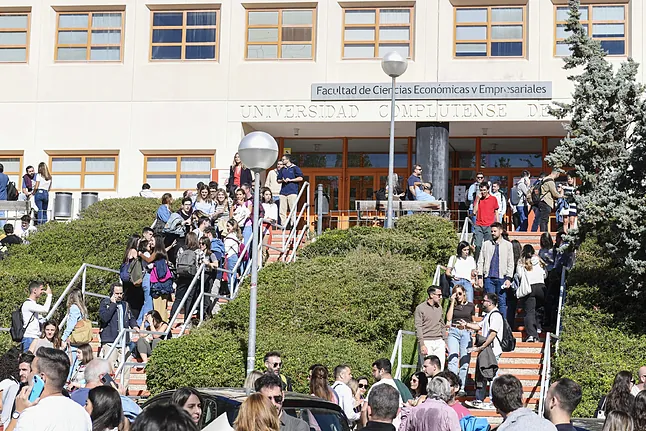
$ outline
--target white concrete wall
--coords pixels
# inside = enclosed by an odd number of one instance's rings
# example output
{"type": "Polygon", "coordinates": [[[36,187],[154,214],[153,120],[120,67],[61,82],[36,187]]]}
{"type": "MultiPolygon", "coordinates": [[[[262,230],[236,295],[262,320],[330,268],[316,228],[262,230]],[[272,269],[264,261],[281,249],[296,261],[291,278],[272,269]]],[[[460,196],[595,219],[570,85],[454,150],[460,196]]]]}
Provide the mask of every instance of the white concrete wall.
{"type": "MultiPolygon", "coordinates": [[[[342,60],[342,8],[336,0],[317,1],[316,54],[315,60],[293,61],[245,61],[245,10],[241,0],[221,0],[218,62],[149,62],[151,13],[144,0],[18,0],[5,0],[0,7],[32,7],[29,62],[24,64],[0,64],[0,152],[24,151],[23,166],[48,160],[47,151],[76,150],[119,150],[119,190],[101,196],[135,194],[143,179],[143,150],[202,150],[215,153],[215,168],[227,169],[243,132],[243,123],[248,122],[251,128],[262,128],[263,123],[273,122],[278,133],[290,131],[297,122],[305,137],[309,123],[323,121],[362,122],[352,135],[371,134],[370,123],[388,120],[381,114],[383,102],[357,102],[358,116],[342,118],[245,117],[243,106],[267,104],[290,106],[302,104],[310,107],[310,84],[315,83],[360,82],[386,82],[378,60],[342,60]],[[125,5],[124,55],[122,63],[56,63],[53,58],[56,30],[55,7],[81,5],[125,5]]],[[[551,0],[528,0],[527,57],[520,59],[457,59],[453,57],[453,6],[449,0],[417,0],[415,4],[414,55],[402,80],[411,82],[462,81],[553,81],[553,99],[568,99],[571,88],[561,59],[553,57],[554,12],[551,0]]],[[[504,115],[486,118],[448,113],[441,121],[488,122],[504,129],[504,122],[553,120],[539,112],[548,101],[513,101],[505,104],[504,115]]],[[[642,0],[631,0],[629,19],[629,52],[639,63],[646,57],[643,29],[646,11],[642,0]]],[[[155,0],[152,4],[212,4],[216,2],[201,0],[155,0]]],[[[354,109],[346,102],[330,102],[335,108],[354,109]]],[[[350,0],[342,3],[365,6],[370,2],[350,0]]],[[[531,129],[541,136],[543,127],[537,122],[531,129]]],[[[272,0],[254,0],[254,4],[277,4],[272,0]]],[[[424,108],[439,110],[439,105],[431,101],[424,108]]],[[[401,116],[402,122],[428,119],[401,116]]],[[[626,58],[611,59],[617,64],[626,58]]],[[[482,101],[496,104],[500,101],[482,101]]]]}

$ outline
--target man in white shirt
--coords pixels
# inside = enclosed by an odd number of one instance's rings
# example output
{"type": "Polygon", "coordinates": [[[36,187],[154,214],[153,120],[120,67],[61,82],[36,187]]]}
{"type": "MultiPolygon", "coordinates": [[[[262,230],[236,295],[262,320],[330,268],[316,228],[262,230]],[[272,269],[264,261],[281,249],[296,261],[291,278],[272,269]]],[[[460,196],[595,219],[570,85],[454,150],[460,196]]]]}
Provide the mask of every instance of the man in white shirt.
{"type": "Polygon", "coordinates": [[[31,226],[31,217],[26,214],[21,217],[21,223],[15,227],[15,235],[19,236],[24,242],[29,235],[37,230],[36,226],[31,226]]]}
{"type": "Polygon", "coordinates": [[[67,354],[61,350],[50,348],[40,347],[32,364],[32,382],[34,376],[38,376],[44,383],[44,388],[38,399],[33,403],[28,400],[32,388],[29,386],[22,389],[16,400],[16,407],[6,431],[92,431],[92,425],[91,418],[84,408],[62,394],[62,390],[69,371],[70,364],[67,354]]]}
{"type": "Polygon", "coordinates": [[[335,381],[332,385],[332,388],[336,393],[338,397],[338,402],[345,414],[350,424],[351,425],[360,418],[360,410],[355,410],[354,405],[354,398],[351,389],[347,384],[352,378],[351,369],[348,365],[342,364],[335,367],[334,372],[335,381]]]}
{"type": "Polygon", "coordinates": [[[506,213],[507,209],[507,200],[505,196],[500,189],[500,182],[496,181],[492,183],[492,195],[497,199],[499,208],[497,214],[497,221],[501,223],[503,222],[503,218],[506,213]]]}
{"type": "MultiPolygon", "coordinates": [[[[400,391],[391,374],[392,366],[390,360],[386,358],[382,358],[375,361],[372,366],[372,374],[375,382],[366,395],[366,401],[369,402],[371,394],[375,387],[382,385],[388,385],[396,389],[399,396],[398,401],[400,408],[403,404],[403,400],[400,391]]],[[[401,410],[393,421],[393,425],[397,431],[401,422],[401,410]]],[[[363,410],[361,419],[364,426],[368,423],[367,410],[363,410]]]]}
{"type": "Polygon", "coordinates": [[[21,308],[23,319],[23,325],[25,325],[25,330],[21,344],[22,346],[22,351],[27,351],[34,339],[40,338],[41,334],[40,324],[41,314],[45,314],[49,312],[52,301],[52,292],[49,285],[46,286],[46,291],[43,287],[43,282],[30,282],[29,289],[29,297],[23,304],[21,308]],[[41,305],[36,301],[43,295],[44,292],[47,295],[45,303],[41,305]]]}
{"type": "MultiPolygon", "coordinates": [[[[498,296],[494,293],[485,293],[482,303],[484,309],[486,313],[480,322],[473,323],[462,321],[458,326],[459,329],[471,329],[477,331],[482,329],[482,334],[486,339],[482,345],[473,349],[473,353],[478,354],[491,345],[497,363],[499,361],[503,351],[500,343],[500,339],[503,334],[504,325],[502,315],[497,307],[498,303],[498,296]]],[[[486,383],[483,388],[476,389],[475,401],[471,402],[466,402],[466,404],[474,408],[493,410],[495,409],[491,402],[485,403],[484,401],[486,394],[486,383]]],[[[500,370],[498,370],[491,383],[498,377],[500,370]]],[[[490,383],[489,394],[490,399],[492,399],[490,383]]]]}

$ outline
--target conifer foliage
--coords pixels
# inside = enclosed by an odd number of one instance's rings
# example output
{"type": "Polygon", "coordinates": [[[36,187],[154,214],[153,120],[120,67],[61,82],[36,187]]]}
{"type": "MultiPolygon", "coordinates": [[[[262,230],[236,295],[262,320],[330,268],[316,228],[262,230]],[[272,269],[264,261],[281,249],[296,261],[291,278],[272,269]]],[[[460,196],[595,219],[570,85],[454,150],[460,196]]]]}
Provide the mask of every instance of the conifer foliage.
{"type": "Polygon", "coordinates": [[[631,58],[615,67],[608,61],[601,45],[586,33],[580,22],[580,0],[568,0],[570,13],[566,28],[570,36],[566,39],[572,54],[565,58],[564,69],[574,73],[567,78],[575,84],[571,103],[556,103],[551,112],[553,116],[571,122],[566,126],[567,136],[546,159],[551,166],[574,168],[580,180],[577,199],[579,215],[578,230],[571,231],[571,244],[578,245],[587,237],[594,237],[618,266],[625,268],[626,291],[646,301],[646,294],[641,293],[646,284],[646,106],[644,99],[644,86],[636,80],[639,67],[631,58]]]}

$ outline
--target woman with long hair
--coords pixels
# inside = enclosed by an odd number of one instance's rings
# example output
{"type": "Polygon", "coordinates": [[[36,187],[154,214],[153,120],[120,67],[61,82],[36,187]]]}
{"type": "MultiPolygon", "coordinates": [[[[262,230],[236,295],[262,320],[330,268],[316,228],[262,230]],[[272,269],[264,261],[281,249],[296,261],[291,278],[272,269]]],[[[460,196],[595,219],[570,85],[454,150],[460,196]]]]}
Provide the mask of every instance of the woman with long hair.
{"type": "Polygon", "coordinates": [[[603,426],[602,431],[635,431],[633,420],[629,414],[623,411],[617,410],[609,413],[607,416],[603,426]]]}
{"type": "Polygon", "coordinates": [[[203,185],[199,190],[196,200],[193,206],[194,211],[201,211],[209,217],[209,218],[213,216],[215,212],[215,205],[210,196],[210,191],[207,185],[203,185]]]}
{"type": "MultiPolygon", "coordinates": [[[[227,223],[227,234],[224,240],[225,254],[225,268],[229,271],[233,271],[240,256],[239,255],[241,247],[240,246],[243,240],[243,237],[237,222],[234,218],[230,218],[227,223]]],[[[229,292],[233,294],[236,282],[237,274],[231,273],[227,273],[227,276],[229,288],[229,292]]]]}
{"type": "MultiPolygon", "coordinates": [[[[185,321],[192,317],[187,315],[191,310],[194,304],[195,299],[197,295],[195,286],[191,292],[188,291],[194,275],[178,274],[176,278],[176,290],[173,305],[171,311],[171,317],[174,316],[179,307],[181,302],[186,294],[187,296],[184,306],[185,321]]],[[[195,267],[195,274],[199,266],[198,262],[197,251],[199,248],[199,244],[197,236],[194,232],[189,232],[186,236],[186,241],[184,246],[178,251],[176,265],[176,269],[181,258],[183,259],[182,254],[189,252],[193,254],[194,258],[192,263],[195,267]]]]}
{"type": "MultiPolygon", "coordinates": [[[[143,275],[141,289],[142,287],[143,303],[139,313],[137,316],[137,324],[141,327],[145,315],[154,308],[153,303],[153,299],[151,293],[151,286],[150,277],[153,265],[147,263],[142,260],[141,262],[143,275]]],[[[151,252],[153,251],[155,243],[155,238],[154,236],[148,241],[142,238],[139,243],[138,249],[138,253],[142,253],[146,256],[150,256],[151,252]]]]}
{"type": "Polygon", "coordinates": [[[449,352],[448,363],[448,369],[460,377],[461,388],[465,387],[470,358],[469,349],[473,346],[471,332],[468,328],[460,329],[463,323],[473,323],[475,314],[475,306],[473,302],[468,301],[466,291],[463,285],[454,285],[450,300],[451,300],[446,317],[446,324],[450,327],[448,335],[447,342],[449,352]]]}
{"type": "MultiPolygon", "coordinates": [[[[144,363],[147,363],[149,357],[160,342],[165,339],[165,335],[152,334],[147,335],[140,335],[136,343],[137,352],[144,363]]],[[[154,310],[150,310],[145,316],[145,318],[141,325],[140,330],[145,330],[146,323],[148,325],[149,331],[160,332],[165,332],[168,327],[168,323],[163,320],[162,319],[158,311],[154,310]]]]}
{"type": "Polygon", "coordinates": [[[217,228],[219,236],[226,235],[226,223],[230,217],[231,207],[231,203],[228,197],[225,189],[219,188],[216,193],[214,202],[215,208],[213,219],[213,225],[217,228]]]}
{"type": "MultiPolygon", "coordinates": [[[[140,286],[136,286],[128,280],[123,280],[123,300],[127,303],[131,310],[133,316],[138,316],[145,302],[143,290],[140,286]]],[[[141,236],[138,234],[134,234],[128,239],[122,263],[122,268],[126,265],[130,266],[133,262],[133,261],[138,259],[139,249],[139,244],[141,240],[141,236]]]]}
{"type": "Polygon", "coordinates": [[[243,234],[244,243],[247,244],[252,237],[253,231],[253,203],[249,200],[246,199],[246,193],[242,188],[236,190],[235,195],[235,200],[230,213],[231,218],[236,220],[243,234]]]}
{"type": "Polygon", "coordinates": [[[233,425],[234,431],[280,431],[280,424],[277,410],[271,403],[267,397],[259,393],[252,394],[241,404],[238,415],[233,425]]]}
{"type": "Polygon", "coordinates": [[[60,349],[61,347],[61,339],[58,324],[55,320],[48,320],[43,326],[44,330],[43,330],[40,338],[33,340],[29,348],[29,351],[35,354],[39,347],[47,347],[51,348],[60,349]]]}
{"type": "Polygon", "coordinates": [[[72,363],[70,376],[68,378],[68,390],[78,389],[85,386],[86,381],[84,376],[85,368],[89,362],[94,359],[94,353],[91,345],[86,343],[78,346],[75,351],[75,358],[72,363]]]}
{"type": "MultiPolygon", "coordinates": [[[[508,323],[513,330],[516,330],[517,326],[516,321],[516,314],[518,303],[518,299],[515,294],[510,294],[512,295],[507,295],[507,316],[506,316],[508,323]]],[[[512,278],[516,276],[517,267],[517,263],[521,256],[522,250],[522,246],[519,241],[515,239],[511,241],[512,245],[514,268],[514,273],[512,278]]]]}
{"type": "MultiPolygon", "coordinates": [[[[198,262],[205,264],[205,292],[219,294],[219,282],[216,284],[218,273],[217,269],[219,266],[219,261],[215,253],[212,252],[211,247],[211,241],[207,236],[203,236],[199,241],[198,262]],[[216,290],[212,291],[215,284],[216,290]]],[[[205,303],[208,311],[210,308],[210,298],[205,297],[205,303]]]]}
{"type": "Polygon", "coordinates": [[[633,377],[631,373],[627,371],[620,371],[615,377],[613,385],[609,393],[600,399],[598,405],[597,412],[604,411],[607,418],[609,413],[616,411],[620,411],[628,413],[632,412],[635,401],[635,397],[630,393],[634,384],[633,377]]]}
{"type": "Polygon", "coordinates": [[[635,431],[646,431],[646,390],[642,390],[636,395],[634,404],[632,412],[632,419],[633,417],[635,431]]]}
{"type": "Polygon", "coordinates": [[[411,392],[413,395],[413,400],[409,400],[409,405],[414,407],[420,404],[426,400],[428,392],[427,391],[428,382],[428,378],[424,372],[417,372],[411,376],[410,385],[411,392]]]}
{"type": "MultiPolygon", "coordinates": [[[[163,260],[166,262],[166,266],[168,266],[168,256],[167,249],[164,245],[164,237],[156,235],[153,237],[154,243],[152,247],[152,253],[146,253],[138,252],[138,256],[145,262],[144,266],[150,269],[152,276],[152,267],[148,264],[155,264],[156,261],[163,260]]],[[[153,299],[153,309],[157,310],[164,321],[168,321],[168,312],[167,308],[168,302],[171,299],[170,294],[163,294],[159,295],[153,291],[152,280],[151,281],[151,295],[153,299]]],[[[173,247],[175,243],[173,243],[169,248],[173,247]]],[[[163,276],[161,273],[159,276],[163,276]]]]}
{"type": "Polygon", "coordinates": [[[124,416],[120,396],[116,389],[110,386],[98,386],[89,391],[85,408],[92,420],[92,431],[120,431],[124,430],[126,420],[124,416]]]}
{"type": "Polygon", "coordinates": [[[328,381],[328,371],[326,367],[318,365],[313,368],[312,371],[309,388],[312,395],[329,401],[338,404],[338,400],[334,392],[329,386],[328,381]]]}
{"type": "Polygon", "coordinates": [[[204,402],[201,394],[196,389],[189,387],[183,387],[176,390],[171,397],[171,403],[177,405],[189,414],[194,424],[199,425],[203,413],[202,409],[204,402]]]}
{"type": "Polygon", "coordinates": [[[158,209],[156,213],[156,219],[153,228],[155,234],[161,234],[172,213],[171,207],[173,200],[172,194],[168,193],[164,193],[161,198],[161,204],[158,209]]]}
{"type": "Polygon", "coordinates": [[[52,183],[52,177],[48,168],[44,162],[40,162],[38,166],[37,174],[35,180],[34,191],[35,189],[34,197],[34,201],[38,209],[36,221],[35,221],[37,225],[46,223],[48,218],[47,214],[49,201],[49,193],[52,183]]]}
{"type": "Polygon", "coordinates": [[[234,156],[233,161],[230,167],[230,174],[227,182],[227,186],[230,195],[234,195],[235,191],[239,188],[244,184],[252,184],[253,178],[250,169],[245,166],[242,162],[237,151],[234,156]]]}
{"type": "Polygon", "coordinates": [[[536,309],[540,307],[544,304],[546,289],[545,282],[546,274],[541,261],[535,254],[535,250],[532,245],[527,244],[522,248],[521,257],[517,265],[517,273],[519,284],[523,283],[523,279],[531,285],[531,290],[527,295],[522,297],[521,302],[525,312],[524,324],[527,335],[526,342],[539,342],[538,330],[540,326],[539,325],[536,318],[536,309]]]}
{"type": "Polygon", "coordinates": [[[474,298],[474,293],[472,281],[476,274],[476,263],[471,253],[471,248],[468,242],[462,240],[458,245],[456,255],[452,256],[446,271],[446,275],[449,279],[452,287],[459,285],[463,286],[467,295],[466,300],[469,302],[473,302],[474,298]]]}
{"type": "Polygon", "coordinates": [[[263,187],[261,190],[262,207],[264,211],[263,222],[263,246],[263,260],[267,261],[269,257],[269,250],[267,245],[271,245],[272,241],[273,226],[277,223],[278,217],[278,207],[274,201],[272,192],[268,187],[263,187]]]}
{"type": "Polygon", "coordinates": [[[89,318],[88,312],[84,300],[82,291],[79,289],[74,289],[69,294],[67,300],[67,305],[68,315],[66,323],[66,327],[63,333],[61,341],[69,346],[71,346],[70,336],[78,323],[89,318]]]}
{"type": "Polygon", "coordinates": [[[255,389],[255,383],[259,378],[263,376],[263,373],[257,370],[253,370],[252,372],[247,375],[243,384],[243,389],[248,389],[252,391],[256,390],[255,389]]]}

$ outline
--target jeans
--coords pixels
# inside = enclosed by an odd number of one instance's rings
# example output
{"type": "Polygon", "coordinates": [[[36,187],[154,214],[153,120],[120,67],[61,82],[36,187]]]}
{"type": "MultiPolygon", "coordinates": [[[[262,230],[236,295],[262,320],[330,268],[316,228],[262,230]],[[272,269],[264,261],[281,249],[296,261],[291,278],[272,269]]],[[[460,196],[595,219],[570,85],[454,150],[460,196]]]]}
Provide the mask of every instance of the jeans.
{"type": "Polygon", "coordinates": [[[144,296],[144,302],[137,319],[137,325],[141,326],[146,314],[153,309],[153,299],[150,293],[151,284],[150,281],[150,273],[145,273],[142,283],[142,287],[144,296]]]}
{"type": "Polygon", "coordinates": [[[538,206],[532,206],[532,212],[534,213],[534,217],[531,229],[532,232],[536,232],[538,230],[540,219],[538,206]]]}
{"type": "Polygon", "coordinates": [[[48,190],[38,189],[35,195],[34,200],[36,205],[38,209],[37,215],[36,224],[43,224],[47,222],[47,214],[49,199],[49,194],[48,190]]]}
{"type": "Polygon", "coordinates": [[[473,303],[474,299],[474,290],[472,284],[469,280],[465,279],[460,279],[456,280],[450,280],[451,288],[456,285],[460,285],[463,286],[466,292],[467,296],[467,301],[473,303]]]}
{"type": "Polygon", "coordinates": [[[22,350],[24,352],[28,351],[29,348],[32,343],[35,339],[36,338],[23,338],[21,342],[22,350]]]}
{"type": "Polygon", "coordinates": [[[528,210],[526,205],[520,205],[515,208],[517,208],[517,212],[520,218],[520,221],[518,226],[516,230],[522,232],[526,232],[528,228],[528,210]]]}
{"type": "Polygon", "coordinates": [[[500,278],[486,277],[484,280],[484,289],[486,293],[495,293],[498,297],[498,308],[502,316],[507,316],[507,307],[506,294],[508,289],[504,289],[503,287],[505,280],[500,278]]]}
{"type": "Polygon", "coordinates": [[[472,340],[470,331],[466,329],[461,330],[455,327],[451,327],[449,331],[447,341],[449,353],[448,360],[448,370],[459,376],[461,384],[461,389],[464,390],[466,385],[466,378],[470,360],[470,355],[467,351],[468,348],[472,347],[472,340]]]}
{"type": "MultiPolygon", "coordinates": [[[[233,294],[235,286],[237,282],[237,274],[232,274],[228,273],[228,284],[229,294],[233,294]]],[[[232,271],[236,265],[238,260],[238,256],[233,255],[226,258],[226,270],[232,271]]]]}
{"type": "MultiPolygon", "coordinates": [[[[480,388],[476,389],[475,398],[477,400],[484,401],[487,393],[486,383],[483,388],[480,388]]],[[[493,399],[491,391],[491,387],[494,380],[498,377],[501,372],[501,369],[499,368],[491,382],[489,384],[489,392],[488,390],[490,400],[492,400],[493,399]]],[[[500,356],[496,356],[496,361],[499,362],[501,355],[500,356]]]]}
{"type": "Polygon", "coordinates": [[[540,232],[549,232],[548,227],[549,221],[549,217],[551,213],[552,209],[547,203],[541,201],[538,207],[539,211],[540,225],[540,232]]]}
{"type": "Polygon", "coordinates": [[[273,202],[277,205],[278,213],[279,214],[277,222],[279,224],[283,224],[281,223],[280,212],[280,196],[278,195],[274,195],[273,198],[273,202]]]}
{"type": "MultiPolygon", "coordinates": [[[[245,226],[242,231],[243,237],[243,241],[245,245],[249,244],[252,239],[253,233],[253,227],[254,226],[250,225],[249,226],[245,226]]],[[[251,252],[251,247],[250,245],[249,252],[250,254],[251,252]]]]}
{"type": "Polygon", "coordinates": [[[474,258],[477,263],[482,246],[483,242],[486,240],[492,240],[491,231],[490,226],[480,226],[476,225],[474,228],[474,235],[475,249],[474,258]]]}
{"type": "Polygon", "coordinates": [[[536,309],[544,304],[546,291],[546,286],[541,283],[531,285],[532,291],[528,296],[522,298],[524,305],[525,315],[524,322],[527,335],[538,339],[538,330],[539,326],[536,317],[536,309]]]}

